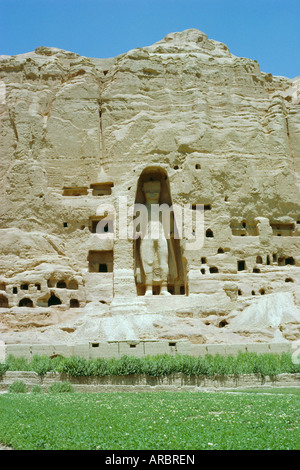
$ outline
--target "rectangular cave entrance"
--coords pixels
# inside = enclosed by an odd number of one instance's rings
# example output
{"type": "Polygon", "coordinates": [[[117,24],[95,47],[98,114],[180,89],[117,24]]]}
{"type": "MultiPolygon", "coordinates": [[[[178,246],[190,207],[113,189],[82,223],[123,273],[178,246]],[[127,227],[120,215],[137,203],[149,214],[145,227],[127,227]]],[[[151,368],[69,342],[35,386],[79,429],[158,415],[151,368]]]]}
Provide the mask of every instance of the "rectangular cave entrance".
{"type": "Polygon", "coordinates": [[[103,216],[91,217],[89,220],[89,229],[91,233],[97,233],[101,234],[108,233],[113,233],[114,229],[114,224],[113,215],[108,215],[110,216],[103,216]]]}
{"type": "Polygon", "coordinates": [[[294,229],[294,225],[292,224],[272,223],[270,223],[271,229],[272,227],[272,232],[274,236],[292,236],[293,234],[294,229]]]}
{"type": "Polygon", "coordinates": [[[235,236],[258,236],[258,230],[257,225],[253,223],[248,223],[247,221],[243,221],[240,223],[231,223],[230,228],[231,226],[232,235],[235,236]]]}
{"type": "Polygon", "coordinates": [[[111,195],[112,193],[112,191],[113,183],[93,183],[95,184],[91,184],[90,187],[92,190],[92,195],[95,196],[104,196],[111,195]]]}
{"type": "Polygon", "coordinates": [[[106,251],[102,250],[104,251],[89,251],[88,258],[89,268],[89,272],[94,273],[109,273],[113,272],[113,251],[111,250],[106,251]]]}
{"type": "Polygon", "coordinates": [[[64,187],[63,190],[63,196],[83,196],[88,195],[88,188],[86,187],[64,187]]]}
{"type": "Polygon", "coordinates": [[[246,265],[245,260],[241,260],[237,261],[237,267],[238,271],[242,271],[246,269],[246,265]]]}

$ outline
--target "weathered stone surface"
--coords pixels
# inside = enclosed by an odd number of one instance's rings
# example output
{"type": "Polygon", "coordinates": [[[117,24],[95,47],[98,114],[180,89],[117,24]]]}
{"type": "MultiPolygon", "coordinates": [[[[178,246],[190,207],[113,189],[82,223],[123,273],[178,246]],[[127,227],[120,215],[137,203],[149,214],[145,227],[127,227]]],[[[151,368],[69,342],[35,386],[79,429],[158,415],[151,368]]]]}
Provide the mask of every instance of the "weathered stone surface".
{"type": "Polygon", "coordinates": [[[2,56],[0,62],[1,93],[0,176],[0,339],[10,343],[36,343],[67,344],[98,340],[151,339],[187,338],[193,343],[227,343],[295,341],[300,339],[300,206],[299,202],[300,154],[300,80],[274,76],[261,72],[257,62],[233,56],[225,45],[209,39],[200,31],[193,29],[170,34],[152,46],[133,50],[112,59],[92,59],[55,48],[39,47],[33,52],[16,56],[2,56]],[[118,223],[111,218],[112,227],[103,238],[96,233],[96,223],[107,213],[119,212],[119,197],[127,198],[127,208],[139,200],[139,177],[153,174],[166,179],[172,204],[205,204],[205,242],[200,250],[188,250],[184,238],[174,248],[182,263],[179,279],[169,286],[171,296],[144,296],[140,273],[136,271],[133,240],[120,239],[118,223]]]}

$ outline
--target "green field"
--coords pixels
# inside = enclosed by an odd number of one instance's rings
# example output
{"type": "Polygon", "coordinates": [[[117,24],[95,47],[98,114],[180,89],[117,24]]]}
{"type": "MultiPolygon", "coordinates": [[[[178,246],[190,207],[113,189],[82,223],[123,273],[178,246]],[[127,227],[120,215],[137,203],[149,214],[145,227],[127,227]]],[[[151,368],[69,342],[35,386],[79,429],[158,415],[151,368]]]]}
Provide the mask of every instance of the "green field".
{"type": "Polygon", "coordinates": [[[300,448],[299,417],[300,394],[299,389],[271,390],[248,392],[182,392],[116,393],[95,393],[25,394],[9,393],[0,395],[0,442],[17,449],[61,449],[138,450],[142,449],[159,450],[234,449],[291,450],[300,448]]]}

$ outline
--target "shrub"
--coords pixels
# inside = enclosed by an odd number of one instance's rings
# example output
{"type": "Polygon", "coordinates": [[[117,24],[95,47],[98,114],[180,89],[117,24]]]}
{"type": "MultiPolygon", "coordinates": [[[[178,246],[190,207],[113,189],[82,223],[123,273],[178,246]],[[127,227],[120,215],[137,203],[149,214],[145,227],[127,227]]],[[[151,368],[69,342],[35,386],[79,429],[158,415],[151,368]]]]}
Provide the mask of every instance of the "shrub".
{"type": "Polygon", "coordinates": [[[256,367],[257,357],[258,357],[257,353],[251,353],[239,352],[235,359],[235,368],[234,373],[235,375],[246,374],[251,374],[256,373],[256,367]]]}
{"type": "Polygon", "coordinates": [[[13,355],[9,355],[6,361],[8,368],[9,371],[28,371],[29,369],[29,364],[27,359],[23,357],[14,357],[13,355]]]}
{"type": "Polygon", "coordinates": [[[50,357],[46,356],[44,356],[34,355],[29,364],[29,368],[41,376],[45,375],[48,372],[53,371],[55,370],[54,365],[50,357]]]}
{"type": "Polygon", "coordinates": [[[109,369],[113,375],[123,376],[124,375],[138,374],[142,373],[142,359],[134,356],[129,356],[125,355],[120,358],[120,359],[113,361],[110,362],[110,365],[109,369]]]}
{"type": "Polygon", "coordinates": [[[274,376],[282,372],[280,365],[280,356],[276,354],[272,354],[267,353],[263,354],[257,355],[254,367],[256,373],[260,374],[263,376],[274,376]]]}
{"type": "Polygon", "coordinates": [[[91,362],[90,367],[91,365],[91,371],[92,375],[97,376],[105,376],[110,375],[110,364],[108,360],[103,358],[98,358],[96,359],[92,359],[91,362]]]}
{"type": "Polygon", "coordinates": [[[300,364],[293,363],[292,356],[291,354],[287,353],[282,353],[280,357],[280,361],[281,369],[286,373],[299,373],[300,371],[300,364]]]}
{"type": "Polygon", "coordinates": [[[34,385],[31,389],[31,393],[37,394],[40,393],[44,393],[43,388],[39,385],[34,385]]]}
{"type": "Polygon", "coordinates": [[[54,382],[49,388],[49,393],[70,393],[75,391],[72,385],[68,382],[54,382]]]}
{"type": "Polygon", "coordinates": [[[60,355],[57,355],[51,358],[52,371],[57,371],[57,369],[59,366],[65,359],[64,357],[60,355]]]}
{"type": "Polygon", "coordinates": [[[8,368],[8,364],[4,363],[0,363],[0,376],[4,374],[7,371],[9,367],[8,368]]]}
{"type": "Polygon", "coordinates": [[[92,371],[92,363],[84,358],[75,356],[71,357],[65,358],[59,362],[56,366],[57,372],[64,373],[68,374],[75,377],[78,376],[90,376],[92,371]]]}
{"type": "Polygon", "coordinates": [[[14,381],[9,387],[9,392],[12,393],[25,393],[27,392],[27,388],[24,382],[22,381],[14,381]]]}
{"type": "Polygon", "coordinates": [[[174,357],[174,358],[176,365],[176,371],[179,372],[185,373],[187,375],[195,375],[196,363],[196,358],[191,356],[185,355],[179,355],[174,357]]]}
{"type": "Polygon", "coordinates": [[[176,367],[176,362],[179,360],[175,357],[171,356],[167,354],[152,356],[146,356],[143,360],[143,364],[142,369],[144,374],[151,376],[160,376],[169,375],[178,371],[176,367]]]}

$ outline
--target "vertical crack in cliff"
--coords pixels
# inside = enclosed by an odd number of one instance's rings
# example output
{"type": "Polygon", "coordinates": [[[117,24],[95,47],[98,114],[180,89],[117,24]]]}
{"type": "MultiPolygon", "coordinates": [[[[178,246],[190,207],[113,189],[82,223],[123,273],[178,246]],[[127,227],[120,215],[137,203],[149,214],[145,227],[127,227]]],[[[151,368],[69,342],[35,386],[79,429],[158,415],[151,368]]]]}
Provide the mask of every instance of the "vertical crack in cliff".
{"type": "Polygon", "coordinates": [[[102,166],[105,159],[104,150],[103,131],[102,109],[102,102],[101,97],[98,101],[99,111],[99,131],[100,129],[99,136],[99,153],[100,167],[102,166]]]}
{"type": "Polygon", "coordinates": [[[19,138],[17,128],[10,109],[8,106],[8,110],[10,122],[12,126],[16,139],[17,142],[19,142],[19,138]]]}

